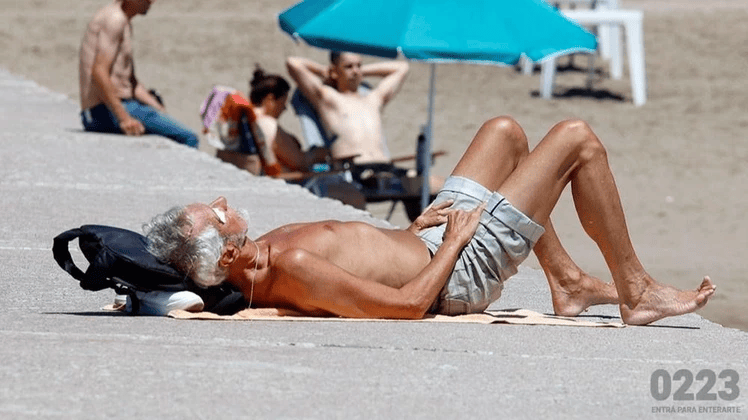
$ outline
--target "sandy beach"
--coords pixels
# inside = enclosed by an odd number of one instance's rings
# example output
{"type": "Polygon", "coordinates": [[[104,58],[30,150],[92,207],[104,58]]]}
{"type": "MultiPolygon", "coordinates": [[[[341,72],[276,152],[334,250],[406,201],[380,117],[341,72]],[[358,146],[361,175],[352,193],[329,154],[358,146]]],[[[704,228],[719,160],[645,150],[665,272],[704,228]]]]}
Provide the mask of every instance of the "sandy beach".
{"type": "MultiPolygon", "coordinates": [[[[748,94],[747,3],[743,0],[671,0],[665,1],[621,0],[621,8],[643,9],[649,101],[642,107],[633,107],[627,70],[622,80],[610,80],[606,61],[596,61],[597,74],[592,93],[580,91],[585,85],[585,71],[559,71],[556,81],[556,98],[547,102],[538,97],[539,75],[525,76],[510,67],[449,64],[438,66],[434,148],[449,152],[435,163],[434,173],[447,176],[482,121],[495,115],[510,114],[522,124],[534,145],[556,121],[567,118],[586,119],[605,143],[627,215],[630,233],[641,260],[655,278],[682,288],[694,288],[706,274],[718,285],[717,294],[700,315],[723,325],[748,331],[748,284],[745,280],[748,228],[743,220],[748,207],[748,94]]],[[[295,43],[277,28],[276,14],[296,2],[292,0],[237,1],[162,0],[155,3],[148,15],[134,18],[134,45],[138,78],[148,86],[158,89],[165,99],[169,113],[199,132],[198,107],[214,83],[246,90],[255,63],[261,63],[266,70],[285,75],[284,59],[289,55],[302,55],[324,61],[326,52],[295,43]]],[[[107,0],[15,1],[1,0],[0,66],[78,101],[77,51],[84,26],[96,8],[107,0]]],[[[419,126],[425,122],[429,67],[415,62],[400,95],[385,109],[385,129],[394,155],[412,154],[419,126]]],[[[609,281],[603,258],[581,229],[567,193],[553,216],[560,238],[580,267],[609,281]]],[[[291,111],[281,118],[286,129],[298,134],[298,123],[291,111]]],[[[391,221],[401,227],[408,222],[400,210],[391,221]]],[[[369,211],[383,218],[388,206],[375,205],[369,211]]],[[[579,56],[573,63],[581,68],[588,60],[579,56]]],[[[200,149],[209,154],[215,153],[204,141],[200,149]]],[[[538,267],[532,258],[527,264],[538,267]]]]}

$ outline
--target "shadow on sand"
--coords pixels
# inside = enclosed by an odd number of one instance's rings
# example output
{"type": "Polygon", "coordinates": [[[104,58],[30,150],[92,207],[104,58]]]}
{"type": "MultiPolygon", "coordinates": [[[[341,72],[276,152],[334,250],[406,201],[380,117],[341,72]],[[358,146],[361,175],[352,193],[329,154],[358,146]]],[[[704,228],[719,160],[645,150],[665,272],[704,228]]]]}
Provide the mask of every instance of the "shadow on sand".
{"type": "MultiPolygon", "coordinates": [[[[556,88],[552,96],[553,99],[560,99],[583,98],[593,99],[603,101],[608,101],[623,102],[627,100],[623,95],[604,89],[585,88],[573,87],[575,88],[562,89],[556,88]]],[[[536,97],[540,97],[539,89],[531,92],[531,96],[536,97]]]]}

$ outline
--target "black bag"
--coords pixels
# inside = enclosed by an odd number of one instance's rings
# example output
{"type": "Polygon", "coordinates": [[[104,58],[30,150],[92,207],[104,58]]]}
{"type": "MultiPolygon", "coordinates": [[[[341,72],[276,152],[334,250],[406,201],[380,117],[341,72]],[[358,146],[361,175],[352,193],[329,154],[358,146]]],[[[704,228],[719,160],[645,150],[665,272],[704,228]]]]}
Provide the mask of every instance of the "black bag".
{"type": "Polygon", "coordinates": [[[189,290],[199,295],[204,301],[204,310],[220,314],[231,314],[247,306],[241,293],[228,284],[206,288],[200,288],[188,277],[181,274],[171,266],[160,261],[146,249],[146,237],[135,232],[115,227],[96,225],[84,225],[79,228],[68,230],[54,238],[53,251],[54,258],[63,269],[80,282],[80,286],[85,290],[96,291],[110,288],[121,294],[128,294],[132,302],[133,313],[138,313],[139,303],[135,291],[145,292],[156,291],[178,291],[189,290]],[[79,247],[90,264],[85,273],[76,266],[69,251],[69,241],[79,238],[79,247]]]}

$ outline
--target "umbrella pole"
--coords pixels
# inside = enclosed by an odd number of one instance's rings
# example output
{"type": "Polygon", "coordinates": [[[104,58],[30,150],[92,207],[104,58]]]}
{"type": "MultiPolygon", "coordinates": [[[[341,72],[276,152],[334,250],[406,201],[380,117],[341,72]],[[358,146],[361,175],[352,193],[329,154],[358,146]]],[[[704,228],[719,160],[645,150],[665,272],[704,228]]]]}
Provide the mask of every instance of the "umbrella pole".
{"type": "Polygon", "coordinates": [[[421,208],[422,212],[429,204],[430,198],[430,170],[432,163],[432,156],[431,154],[433,118],[434,108],[435,82],[435,72],[436,64],[431,62],[430,68],[429,95],[427,113],[427,121],[424,136],[425,134],[425,143],[423,160],[424,166],[422,176],[421,208]]]}

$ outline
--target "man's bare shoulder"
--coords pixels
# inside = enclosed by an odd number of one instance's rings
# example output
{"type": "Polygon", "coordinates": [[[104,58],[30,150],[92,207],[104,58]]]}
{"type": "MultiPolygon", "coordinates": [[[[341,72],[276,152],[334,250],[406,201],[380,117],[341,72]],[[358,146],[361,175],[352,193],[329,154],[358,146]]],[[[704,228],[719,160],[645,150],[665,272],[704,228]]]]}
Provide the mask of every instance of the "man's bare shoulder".
{"type": "Polygon", "coordinates": [[[116,2],[103,7],[96,12],[89,25],[90,26],[100,30],[104,29],[110,32],[122,32],[129,22],[127,16],[122,9],[116,2]]]}

